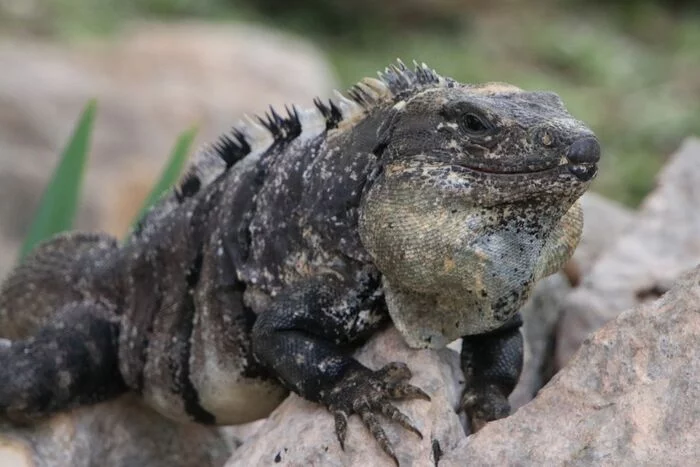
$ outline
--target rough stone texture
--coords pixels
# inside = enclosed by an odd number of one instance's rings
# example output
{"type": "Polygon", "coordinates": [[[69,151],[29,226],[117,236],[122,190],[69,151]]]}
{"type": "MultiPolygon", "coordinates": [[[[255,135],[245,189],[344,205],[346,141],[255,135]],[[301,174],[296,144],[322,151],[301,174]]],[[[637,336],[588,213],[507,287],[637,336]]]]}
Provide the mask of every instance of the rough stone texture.
{"type": "Polygon", "coordinates": [[[581,286],[567,298],[557,338],[556,359],[557,367],[561,368],[590,333],[622,311],[663,294],[677,277],[700,261],[700,211],[697,207],[700,194],[700,139],[690,138],[685,142],[659,175],[657,188],[645,200],[638,213],[615,244],[602,255],[583,279],[581,286]]]}
{"type": "Polygon", "coordinates": [[[478,433],[466,440],[439,463],[441,467],[472,465],[566,466],[611,465],[629,466],[648,465],[681,466],[696,465],[700,456],[700,404],[700,348],[697,344],[700,333],[700,268],[696,268],[685,276],[660,300],[623,313],[592,336],[559,374],[543,389],[535,400],[508,418],[489,424],[478,433]]]}
{"type": "Polygon", "coordinates": [[[145,407],[134,396],[126,396],[114,401],[61,414],[34,426],[25,428],[0,424],[0,465],[18,467],[84,467],[96,465],[115,467],[166,467],[219,466],[223,464],[230,453],[230,447],[216,429],[194,424],[186,425],[173,422],[145,407]]]}
{"type": "MultiPolygon", "coordinates": [[[[431,395],[432,402],[418,401],[398,402],[396,406],[412,419],[424,435],[422,440],[399,426],[385,420],[384,427],[396,450],[399,461],[403,467],[434,465],[433,454],[438,445],[444,453],[455,448],[465,435],[460,419],[455,412],[463,387],[463,377],[459,366],[458,355],[448,348],[437,352],[429,350],[412,350],[407,347],[394,327],[373,338],[357,355],[359,360],[375,370],[391,361],[402,361],[408,364],[414,375],[412,382],[431,395]]],[[[324,408],[293,395],[277,408],[260,428],[257,435],[252,437],[235,452],[225,467],[241,467],[257,465],[304,466],[314,465],[333,466],[361,465],[394,466],[393,461],[383,452],[356,415],[349,419],[345,451],[341,450],[334,431],[333,416],[324,408]]]]}
{"type": "Polygon", "coordinates": [[[616,243],[619,238],[629,227],[635,216],[634,212],[628,208],[616,202],[605,198],[593,192],[586,192],[581,199],[584,215],[584,223],[582,237],[573,257],[576,266],[582,276],[589,274],[599,257],[616,243]]]}
{"type": "Polygon", "coordinates": [[[329,67],[317,50],[296,38],[270,31],[242,25],[219,26],[189,23],[176,25],[145,24],[133,27],[108,43],[51,44],[5,39],[0,40],[0,144],[0,278],[13,263],[41,193],[86,101],[93,97],[98,98],[98,111],[78,228],[99,229],[120,235],[124,233],[160,171],[179,133],[197,123],[200,129],[196,144],[211,141],[228,129],[246,112],[264,112],[269,104],[278,105],[293,102],[309,105],[315,95],[329,95],[335,81],[329,67]]]}

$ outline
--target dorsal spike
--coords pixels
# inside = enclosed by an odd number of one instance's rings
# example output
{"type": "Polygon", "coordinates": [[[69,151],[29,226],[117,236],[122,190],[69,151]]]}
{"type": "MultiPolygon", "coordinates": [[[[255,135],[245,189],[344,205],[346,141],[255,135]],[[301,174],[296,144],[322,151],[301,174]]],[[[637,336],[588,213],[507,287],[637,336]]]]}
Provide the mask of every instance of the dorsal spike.
{"type": "Polygon", "coordinates": [[[296,107],[293,103],[291,106],[285,104],[285,109],[287,113],[289,119],[293,119],[299,121],[299,115],[296,107]]]}
{"type": "Polygon", "coordinates": [[[389,96],[391,92],[386,84],[383,82],[374,78],[368,78],[363,79],[360,84],[369,89],[370,93],[375,95],[375,99],[383,98],[389,96]]]}
{"type": "Polygon", "coordinates": [[[280,124],[278,119],[279,117],[276,113],[272,107],[270,107],[270,112],[266,113],[264,117],[257,117],[259,121],[269,132],[272,136],[275,141],[283,139],[283,131],[280,124]]]}
{"type": "Polygon", "coordinates": [[[333,101],[329,99],[329,112],[330,110],[329,116],[326,121],[326,129],[336,128],[341,120],[343,119],[343,115],[340,109],[333,101]]]}
{"type": "Polygon", "coordinates": [[[340,109],[333,101],[329,99],[328,104],[325,103],[318,98],[314,98],[314,103],[323,116],[326,122],[326,129],[329,130],[337,127],[339,122],[344,118],[340,109]]]}
{"type": "Polygon", "coordinates": [[[303,130],[299,115],[294,105],[291,106],[291,110],[286,104],[285,107],[288,116],[281,119],[281,125],[284,130],[284,135],[287,140],[292,140],[299,136],[303,130]]]}
{"type": "Polygon", "coordinates": [[[269,108],[270,120],[275,123],[273,124],[280,125],[284,122],[284,120],[276,111],[274,107],[270,105],[269,108]]]}
{"type": "Polygon", "coordinates": [[[337,102],[339,108],[343,117],[349,119],[353,118],[363,112],[363,107],[361,106],[355,101],[346,97],[338,91],[334,90],[333,92],[337,102]]]}
{"type": "Polygon", "coordinates": [[[408,94],[429,86],[436,85],[450,87],[457,85],[455,81],[443,77],[423,63],[413,62],[413,70],[409,68],[398,58],[382,72],[377,72],[378,78],[364,78],[349,89],[346,96],[334,90],[334,98],[325,102],[318,98],[313,99],[314,109],[300,109],[293,105],[286,105],[281,113],[271,106],[265,114],[254,119],[244,115],[243,122],[194,157],[194,161],[173,192],[169,202],[175,205],[196,194],[203,187],[217,179],[240,160],[248,156],[257,157],[274,147],[288,143],[298,138],[302,141],[308,141],[319,136],[324,132],[338,127],[345,121],[352,125],[376,106],[385,103],[405,106],[408,94]]]}
{"type": "Polygon", "coordinates": [[[358,83],[351,88],[348,92],[349,96],[359,104],[366,108],[370,106],[375,101],[372,97],[368,92],[366,88],[361,85],[361,83],[358,83]]]}
{"type": "Polygon", "coordinates": [[[323,102],[319,97],[314,97],[313,102],[316,107],[321,113],[325,119],[327,119],[330,113],[330,109],[323,102]]]}
{"type": "Polygon", "coordinates": [[[201,180],[194,171],[188,171],[183,177],[178,185],[175,189],[175,195],[178,202],[181,203],[187,198],[193,197],[197,193],[201,187],[201,180]]]}
{"type": "Polygon", "coordinates": [[[212,147],[216,153],[225,163],[227,168],[229,168],[244,157],[250,152],[250,146],[244,135],[237,129],[235,128],[231,130],[230,134],[223,134],[216,142],[212,143],[212,147]]]}

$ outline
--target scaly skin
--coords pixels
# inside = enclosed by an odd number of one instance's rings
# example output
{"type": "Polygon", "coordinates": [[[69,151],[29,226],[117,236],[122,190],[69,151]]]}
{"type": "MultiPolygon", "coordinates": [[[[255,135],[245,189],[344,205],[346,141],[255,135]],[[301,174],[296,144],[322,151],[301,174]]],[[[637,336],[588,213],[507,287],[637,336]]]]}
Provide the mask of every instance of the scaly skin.
{"type": "Polygon", "coordinates": [[[438,347],[463,336],[462,364],[468,384],[461,404],[475,426],[508,414],[507,397],[517,381],[522,363],[519,309],[539,279],[557,270],[571,255],[581,233],[581,209],[576,202],[595,176],[600,149],[592,131],[569,115],[555,93],[527,92],[506,84],[462,85],[421,65],[412,71],[399,64],[374,79],[365,79],[350,90],[350,100],[341,96],[326,104],[316,100],[316,110],[289,109],[284,118],[273,111],[260,123],[241,124],[211,147],[201,151],[178,187],[153,208],[123,246],[105,236],[69,234],[47,242],[9,276],[0,294],[0,333],[13,344],[0,347],[0,414],[23,421],[134,391],[159,412],[176,420],[223,424],[241,423],[266,416],[290,391],[326,406],[334,414],[339,441],[343,446],[348,417],[357,413],[388,455],[397,459],[376,415],[384,416],[419,434],[410,420],[391,404],[395,399],[430,399],[422,390],[410,384],[411,370],[399,361],[373,371],[352,358],[352,351],[391,319],[412,347],[438,347]]]}

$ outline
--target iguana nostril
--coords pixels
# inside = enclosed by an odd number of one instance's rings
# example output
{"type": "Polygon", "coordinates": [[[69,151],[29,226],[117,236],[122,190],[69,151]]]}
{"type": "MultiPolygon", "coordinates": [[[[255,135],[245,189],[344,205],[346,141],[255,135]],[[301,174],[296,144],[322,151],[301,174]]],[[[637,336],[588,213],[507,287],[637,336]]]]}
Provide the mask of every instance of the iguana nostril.
{"type": "Polygon", "coordinates": [[[566,156],[569,162],[573,164],[594,164],[598,162],[600,158],[600,146],[596,138],[592,137],[586,137],[572,143],[567,152],[566,156]]]}

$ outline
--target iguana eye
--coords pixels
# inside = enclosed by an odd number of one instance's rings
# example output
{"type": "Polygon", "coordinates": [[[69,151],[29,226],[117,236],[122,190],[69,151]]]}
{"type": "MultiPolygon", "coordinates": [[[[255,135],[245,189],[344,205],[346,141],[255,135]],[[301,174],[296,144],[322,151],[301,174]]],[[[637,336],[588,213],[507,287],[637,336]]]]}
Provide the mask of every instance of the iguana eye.
{"type": "Polygon", "coordinates": [[[493,128],[491,124],[482,117],[474,113],[470,112],[462,115],[459,119],[459,124],[462,129],[468,133],[479,135],[483,134],[489,131],[493,128]]]}

